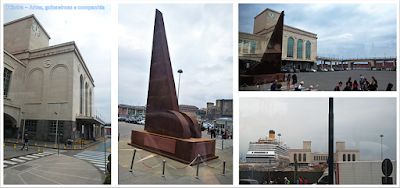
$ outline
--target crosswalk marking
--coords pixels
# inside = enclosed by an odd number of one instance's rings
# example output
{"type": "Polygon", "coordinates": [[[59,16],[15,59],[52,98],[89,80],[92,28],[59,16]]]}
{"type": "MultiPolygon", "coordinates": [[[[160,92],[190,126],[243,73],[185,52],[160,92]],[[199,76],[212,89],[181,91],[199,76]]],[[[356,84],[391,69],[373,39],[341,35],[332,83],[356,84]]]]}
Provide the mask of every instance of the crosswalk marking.
{"type": "Polygon", "coordinates": [[[7,160],[5,160],[2,162],[8,164],[13,165],[18,164],[16,162],[12,162],[7,160]]]}
{"type": "Polygon", "coordinates": [[[29,155],[28,155],[26,157],[38,159],[36,158],[40,158],[35,156],[29,155]]]}
{"type": "Polygon", "coordinates": [[[18,159],[15,158],[13,158],[9,160],[16,162],[21,162],[21,163],[26,161],[18,159]]]}
{"type": "Polygon", "coordinates": [[[80,153],[73,156],[81,159],[88,161],[92,163],[97,167],[104,172],[105,172],[106,169],[105,168],[106,163],[108,163],[108,159],[107,158],[110,153],[111,152],[106,152],[106,157],[104,153],[105,152],[95,151],[84,151],[80,153]]]}
{"type": "Polygon", "coordinates": [[[31,158],[23,157],[19,157],[19,159],[26,160],[34,160],[31,158]]]}
{"type": "Polygon", "coordinates": [[[3,166],[4,168],[9,166],[10,165],[16,165],[20,163],[25,163],[23,162],[29,161],[43,157],[53,154],[53,153],[48,152],[44,152],[42,153],[33,154],[29,155],[23,156],[12,158],[8,160],[4,160],[3,162],[3,166]]]}

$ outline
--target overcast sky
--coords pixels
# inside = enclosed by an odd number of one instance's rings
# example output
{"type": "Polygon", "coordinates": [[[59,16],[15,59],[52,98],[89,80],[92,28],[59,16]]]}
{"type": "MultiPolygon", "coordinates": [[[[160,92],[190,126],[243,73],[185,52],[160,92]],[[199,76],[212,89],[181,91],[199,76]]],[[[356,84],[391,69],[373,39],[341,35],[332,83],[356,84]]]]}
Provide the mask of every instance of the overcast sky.
{"type": "MultiPolygon", "coordinates": [[[[46,10],[7,10],[5,5],[3,9],[4,17],[3,24],[29,15],[34,14],[51,38],[49,42],[50,46],[71,41],[75,41],[90,73],[94,80],[95,87],[94,90],[94,102],[95,110],[102,115],[103,119],[106,123],[111,121],[111,49],[110,42],[116,38],[111,37],[113,34],[109,27],[112,22],[110,5],[102,3],[86,4],[87,5],[102,5],[106,8],[103,10],[46,10]]],[[[77,2],[69,3],[63,2],[62,5],[84,5],[77,2]]],[[[36,4],[34,5],[42,6],[55,5],[54,3],[44,4],[36,4]]],[[[24,4],[28,6],[31,4],[24,4]]],[[[18,5],[14,3],[12,5],[18,5]]]]}
{"type": "MultiPolygon", "coordinates": [[[[328,152],[328,128],[329,98],[239,98],[239,128],[240,132],[239,139],[239,150],[241,158],[245,158],[250,141],[255,141],[268,135],[270,130],[275,130],[276,138],[280,139],[276,134],[281,133],[280,142],[286,142],[291,149],[302,149],[303,145],[303,141],[311,141],[311,152],[328,152]]],[[[383,157],[396,160],[397,147],[396,142],[396,132],[398,131],[396,127],[396,98],[334,98],[334,142],[341,141],[345,141],[346,149],[355,150],[360,150],[360,160],[364,161],[375,160],[380,160],[381,154],[381,140],[380,135],[383,134],[383,157]]]]}
{"type": "Polygon", "coordinates": [[[146,105],[151,57],[155,14],[155,9],[162,11],[163,17],[176,89],[178,90],[179,75],[176,70],[182,69],[179,96],[179,104],[194,105],[200,108],[205,108],[207,102],[214,102],[218,99],[232,99],[233,64],[232,37],[233,27],[232,4],[119,4],[118,11],[118,32],[119,36],[118,45],[118,96],[118,103],[133,105],[146,105]]]}
{"type": "Polygon", "coordinates": [[[386,57],[392,56],[396,56],[397,48],[396,38],[397,20],[397,5],[393,3],[379,4],[331,4],[320,3],[316,4],[240,4],[238,12],[239,16],[239,32],[253,33],[254,17],[267,8],[280,12],[285,11],[284,24],[290,26],[316,34],[317,34],[317,49],[318,55],[329,57],[350,58],[356,58],[373,57],[384,57],[386,52],[386,57]]]}

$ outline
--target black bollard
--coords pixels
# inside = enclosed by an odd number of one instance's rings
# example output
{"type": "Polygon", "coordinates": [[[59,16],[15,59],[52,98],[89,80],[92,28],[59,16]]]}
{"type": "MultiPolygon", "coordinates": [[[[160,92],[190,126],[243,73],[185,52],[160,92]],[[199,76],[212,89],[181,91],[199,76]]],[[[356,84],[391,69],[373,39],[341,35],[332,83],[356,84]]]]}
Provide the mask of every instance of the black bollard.
{"type": "Polygon", "coordinates": [[[223,174],[221,175],[225,176],[225,169],[226,161],[224,159],[223,164],[223,174]]]}
{"type": "Polygon", "coordinates": [[[134,150],[133,159],[132,157],[131,167],[129,171],[130,172],[132,172],[132,169],[135,156],[136,152],[136,147],[134,150]]]}
{"type": "Polygon", "coordinates": [[[197,168],[196,177],[194,178],[199,179],[198,175],[199,169],[199,162],[200,156],[198,153],[197,160],[197,168]]]}
{"type": "Polygon", "coordinates": [[[165,160],[163,160],[163,166],[162,177],[165,177],[165,174],[164,176],[165,172],[165,160]]]}
{"type": "Polygon", "coordinates": [[[223,138],[222,140],[222,151],[223,149],[223,138]]]}

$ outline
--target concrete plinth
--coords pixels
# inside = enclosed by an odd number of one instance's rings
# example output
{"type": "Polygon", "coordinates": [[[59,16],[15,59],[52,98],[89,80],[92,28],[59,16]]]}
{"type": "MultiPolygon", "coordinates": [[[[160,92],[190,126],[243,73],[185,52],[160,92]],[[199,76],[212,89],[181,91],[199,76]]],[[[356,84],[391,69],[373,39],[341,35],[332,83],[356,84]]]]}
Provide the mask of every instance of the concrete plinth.
{"type": "Polygon", "coordinates": [[[276,78],[278,81],[279,82],[285,81],[285,74],[283,73],[277,73],[275,74],[256,75],[240,75],[239,78],[239,84],[240,86],[244,84],[245,83],[248,85],[254,85],[258,83],[256,82],[261,82],[258,84],[273,83],[276,78]]]}

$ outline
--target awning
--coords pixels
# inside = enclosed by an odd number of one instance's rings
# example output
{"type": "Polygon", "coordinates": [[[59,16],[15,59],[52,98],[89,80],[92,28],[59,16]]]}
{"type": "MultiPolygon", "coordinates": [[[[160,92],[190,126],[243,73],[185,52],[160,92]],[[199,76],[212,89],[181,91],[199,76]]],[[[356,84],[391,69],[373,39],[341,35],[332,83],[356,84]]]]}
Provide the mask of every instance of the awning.
{"type": "Polygon", "coordinates": [[[95,117],[83,116],[77,116],[76,119],[76,121],[84,121],[89,123],[96,124],[105,125],[105,123],[104,123],[99,120],[94,118],[95,117]]]}

